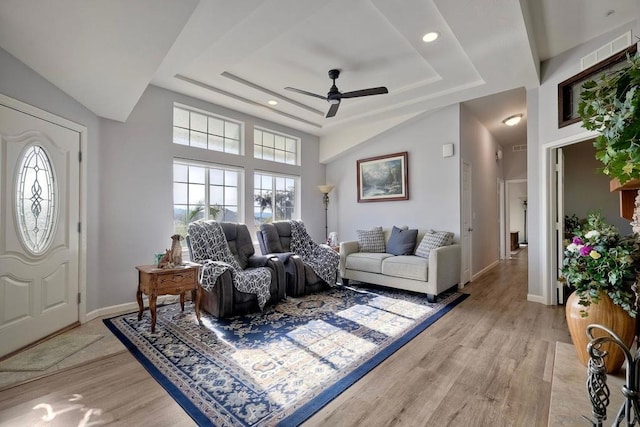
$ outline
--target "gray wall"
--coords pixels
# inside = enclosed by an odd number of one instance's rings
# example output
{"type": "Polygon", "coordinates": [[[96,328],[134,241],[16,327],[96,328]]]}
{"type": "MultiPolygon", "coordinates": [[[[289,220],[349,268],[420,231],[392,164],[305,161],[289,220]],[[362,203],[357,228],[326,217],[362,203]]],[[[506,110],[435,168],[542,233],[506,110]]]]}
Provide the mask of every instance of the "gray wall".
{"type": "MultiPolygon", "coordinates": [[[[503,147],[503,165],[504,179],[506,180],[527,179],[527,150],[514,152],[512,145],[503,147]]],[[[515,145],[527,144],[527,140],[515,143],[515,145]]]]}
{"type": "Polygon", "coordinates": [[[498,178],[502,177],[503,161],[496,161],[496,152],[501,148],[493,136],[463,104],[460,110],[460,127],[461,151],[462,159],[472,166],[472,215],[473,221],[472,246],[472,277],[498,261],[500,240],[499,221],[498,178]]]}
{"type": "Polygon", "coordinates": [[[327,165],[327,181],[337,186],[330,195],[329,220],[329,231],[338,231],[338,237],[341,241],[357,239],[356,229],[364,229],[376,226],[390,227],[406,225],[412,228],[447,230],[454,232],[458,241],[460,228],[460,197],[459,106],[454,105],[435,112],[426,113],[381,134],[355,147],[327,165]],[[357,159],[408,151],[409,201],[399,201],[364,203],[357,203],[356,170],[357,159]],[[454,157],[442,158],[442,144],[454,143],[454,157]]]}
{"type": "Polygon", "coordinates": [[[135,301],[135,289],[137,278],[134,265],[151,263],[154,252],[169,247],[173,227],[172,198],[172,161],[175,156],[216,162],[243,165],[248,178],[245,182],[245,206],[248,210],[246,218],[252,218],[252,174],[254,169],[301,175],[301,215],[312,237],[324,241],[324,221],[322,197],[316,186],[325,182],[325,167],[318,162],[318,138],[307,134],[152,86],[147,89],[127,121],[123,123],[99,118],[8,53],[0,49],[0,92],[11,97],[88,127],[88,149],[83,158],[87,163],[87,197],[88,223],[84,228],[87,234],[87,313],[100,308],[135,301]],[[210,111],[245,122],[246,143],[245,152],[252,153],[253,124],[302,138],[302,160],[304,167],[277,164],[253,159],[251,155],[242,160],[235,156],[189,149],[172,144],[172,113],[173,101],[210,111]]]}
{"type": "Polygon", "coordinates": [[[640,28],[636,16],[634,21],[544,62],[541,68],[541,84],[539,88],[527,90],[528,151],[527,172],[530,214],[529,219],[529,299],[543,302],[543,277],[548,274],[546,265],[547,251],[547,242],[550,237],[549,230],[541,230],[541,218],[546,215],[545,207],[547,202],[539,199],[543,186],[548,186],[548,177],[540,175],[545,145],[566,144],[586,133],[579,123],[558,129],[557,114],[557,88],[559,83],[580,72],[580,59],[600,47],[626,32],[632,29],[632,35],[637,35],[640,28]]]}
{"type": "Polygon", "coordinates": [[[109,277],[109,283],[100,289],[100,303],[109,306],[131,300],[133,287],[137,280],[133,266],[150,263],[154,253],[170,247],[173,228],[172,164],[174,157],[200,160],[244,167],[245,172],[244,193],[245,221],[249,225],[253,219],[253,173],[255,169],[301,175],[301,215],[312,237],[320,241],[324,240],[322,196],[315,186],[324,183],[324,166],[318,163],[318,138],[313,136],[153,86],[149,86],[125,123],[103,120],[100,139],[102,144],[100,152],[102,189],[103,215],[100,224],[100,271],[102,277],[109,277]],[[245,122],[245,157],[172,144],[172,122],[174,101],[245,122]],[[253,158],[253,128],[254,124],[301,138],[303,167],[279,164],[253,158]]]}
{"type": "Polygon", "coordinates": [[[595,158],[595,149],[590,141],[580,142],[563,148],[564,158],[564,210],[566,215],[576,214],[580,218],[586,218],[587,214],[595,211],[600,212],[609,223],[616,226],[622,234],[630,234],[632,230],[629,221],[620,217],[619,206],[619,192],[609,192],[609,178],[596,170],[602,167],[602,163],[595,158]]]}

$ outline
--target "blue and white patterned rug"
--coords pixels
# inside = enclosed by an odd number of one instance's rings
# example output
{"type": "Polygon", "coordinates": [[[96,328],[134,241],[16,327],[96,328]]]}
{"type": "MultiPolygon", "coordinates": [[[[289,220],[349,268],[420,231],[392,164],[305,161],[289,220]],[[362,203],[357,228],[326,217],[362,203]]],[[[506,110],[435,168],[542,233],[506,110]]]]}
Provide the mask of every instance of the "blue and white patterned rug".
{"type": "Polygon", "coordinates": [[[426,296],[393,290],[355,288],[339,286],[327,291],[298,298],[291,297],[274,307],[268,307],[265,312],[223,320],[202,313],[202,326],[198,324],[190,304],[182,313],[178,303],[158,307],[156,333],[150,333],[150,315],[146,311],[142,321],[137,321],[137,312],[106,319],[105,323],[153,376],[199,425],[236,426],[299,425],[372,369],[466,298],[467,294],[453,293],[439,297],[436,303],[428,303],[426,296]]]}

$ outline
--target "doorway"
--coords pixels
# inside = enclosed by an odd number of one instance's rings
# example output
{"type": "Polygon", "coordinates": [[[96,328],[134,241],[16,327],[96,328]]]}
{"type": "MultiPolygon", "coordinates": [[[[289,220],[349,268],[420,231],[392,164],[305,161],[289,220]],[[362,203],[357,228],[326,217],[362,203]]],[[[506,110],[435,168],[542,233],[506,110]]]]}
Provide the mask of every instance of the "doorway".
{"type": "Polygon", "coordinates": [[[81,210],[81,170],[79,154],[86,137],[86,128],[7,97],[0,96],[0,193],[2,214],[0,220],[0,292],[3,296],[0,305],[0,356],[10,353],[79,321],[85,306],[80,301],[85,282],[80,280],[84,267],[80,228],[81,210]]]}

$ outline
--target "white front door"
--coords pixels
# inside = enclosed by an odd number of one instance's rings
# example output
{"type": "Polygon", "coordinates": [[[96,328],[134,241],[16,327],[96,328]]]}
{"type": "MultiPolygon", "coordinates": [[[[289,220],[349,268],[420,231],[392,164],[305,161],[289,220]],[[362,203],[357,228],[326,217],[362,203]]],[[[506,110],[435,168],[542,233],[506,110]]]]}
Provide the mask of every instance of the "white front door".
{"type": "Polygon", "coordinates": [[[472,246],[473,216],[472,213],[472,197],[471,186],[472,184],[471,165],[463,162],[462,177],[462,239],[461,278],[461,283],[465,284],[471,280],[472,246]]]}
{"type": "Polygon", "coordinates": [[[78,321],[79,317],[79,242],[80,174],[79,154],[81,141],[79,132],[20,111],[0,98],[0,341],[0,356],[5,355],[78,321]]]}

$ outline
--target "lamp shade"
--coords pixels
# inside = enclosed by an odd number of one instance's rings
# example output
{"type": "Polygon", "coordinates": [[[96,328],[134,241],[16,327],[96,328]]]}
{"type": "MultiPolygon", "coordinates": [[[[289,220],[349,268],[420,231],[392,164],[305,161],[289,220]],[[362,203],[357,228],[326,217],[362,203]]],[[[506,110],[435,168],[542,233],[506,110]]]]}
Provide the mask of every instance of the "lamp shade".
{"type": "Polygon", "coordinates": [[[334,186],[335,185],[319,185],[317,186],[321,193],[326,194],[330,193],[333,190],[334,186]]]}

